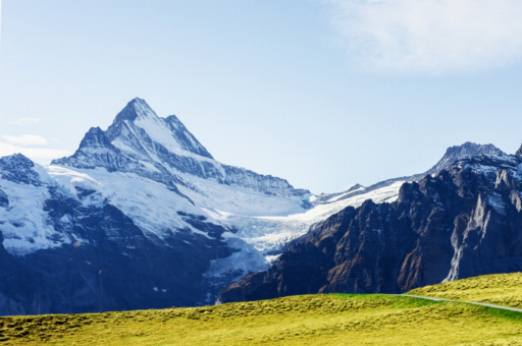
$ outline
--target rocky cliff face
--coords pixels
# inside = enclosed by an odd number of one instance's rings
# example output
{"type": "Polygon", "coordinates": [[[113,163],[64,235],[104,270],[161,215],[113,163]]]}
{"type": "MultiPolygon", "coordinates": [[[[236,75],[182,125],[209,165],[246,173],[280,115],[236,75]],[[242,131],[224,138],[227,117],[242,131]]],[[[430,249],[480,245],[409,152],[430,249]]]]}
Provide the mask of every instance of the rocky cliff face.
{"type": "Polygon", "coordinates": [[[417,182],[402,185],[397,202],[378,204],[368,201],[358,208],[349,207],[318,224],[306,235],[292,242],[270,269],[261,273],[251,274],[224,290],[221,296],[221,301],[252,300],[288,295],[321,292],[394,293],[403,292],[419,286],[482,274],[516,271],[522,270],[522,173],[520,157],[505,155],[480,156],[451,163],[448,168],[433,176],[429,174],[417,182]]]}

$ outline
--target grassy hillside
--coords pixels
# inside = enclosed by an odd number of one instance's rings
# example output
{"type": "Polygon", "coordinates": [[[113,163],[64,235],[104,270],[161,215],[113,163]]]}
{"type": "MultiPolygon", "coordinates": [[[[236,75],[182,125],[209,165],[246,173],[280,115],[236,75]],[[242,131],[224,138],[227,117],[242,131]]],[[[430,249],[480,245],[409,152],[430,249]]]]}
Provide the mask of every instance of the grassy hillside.
{"type": "MultiPolygon", "coordinates": [[[[283,298],[267,301],[229,304],[201,308],[156,310],[114,313],[0,318],[0,344],[14,345],[228,345],[416,345],[522,345],[522,314],[501,311],[460,303],[434,302],[399,296],[373,295],[316,295],[283,298]]],[[[512,278],[508,276],[498,280],[496,276],[483,278],[500,282],[520,279],[518,274],[512,278]]],[[[512,286],[515,295],[519,288],[512,286]]]]}
{"type": "Polygon", "coordinates": [[[419,289],[413,290],[411,294],[445,298],[459,300],[473,301],[490,303],[518,308],[522,308],[522,273],[516,273],[512,274],[504,274],[483,276],[455,281],[437,285],[424,287],[419,289]]]}

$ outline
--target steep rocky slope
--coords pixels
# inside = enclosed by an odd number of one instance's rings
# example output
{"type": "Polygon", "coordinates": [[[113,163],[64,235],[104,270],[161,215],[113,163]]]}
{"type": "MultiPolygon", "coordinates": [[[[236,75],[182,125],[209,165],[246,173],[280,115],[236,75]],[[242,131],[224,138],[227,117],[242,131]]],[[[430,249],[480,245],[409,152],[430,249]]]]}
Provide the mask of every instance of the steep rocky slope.
{"type": "Polygon", "coordinates": [[[224,291],[221,297],[223,301],[260,299],[286,295],[322,292],[404,292],[416,287],[480,274],[509,272],[522,270],[522,160],[519,156],[500,155],[496,151],[492,154],[475,156],[454,162],[435,174],[430,174],[418,181],[402,184],[396,202],[377,204],[369,200],[357,208],[349,207],[313,227],[308,234],[290,243],[285,251],[269,270],[247,276],[224,291]]]}

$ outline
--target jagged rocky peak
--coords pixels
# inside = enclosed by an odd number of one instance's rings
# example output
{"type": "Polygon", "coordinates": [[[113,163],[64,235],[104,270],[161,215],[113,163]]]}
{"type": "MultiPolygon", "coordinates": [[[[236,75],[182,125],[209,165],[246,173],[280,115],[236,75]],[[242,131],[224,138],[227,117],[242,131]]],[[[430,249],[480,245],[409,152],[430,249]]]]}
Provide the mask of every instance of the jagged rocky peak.
{"type": "Polygon", "coordinates": [[[118,114],[113,122],[120,122],[126,120],[133,121],[140,117],[158,117],[158,116],[145,100],[140,98],[135,98],[128,102],[128,103],[118,114]]]}
{"type": "Polygon", "coordinates": [[[200,142],[194,137],[177,117],[173,115],[166,118],[159,117],[146,101],[140,98],[134,98],[119,112],[112,123],[106,131],[96,127],[91,128],[86,134],[81,142],[79,148],[73,156],[53,161],[54,164],[85,168],[86,167],[108,166],[112,169],[115,168],[113,163],[118,162],[118,167],[125,162],[136,160],[145,161],[165,161],[165,155],[177,155],[183,157],[191,157],[212,160],[212,156],[200,142]]]}
{"type": "Polygon", "coordinates": [[[488,157],[503,160],[509,159],[510,156],[492,144],[480,144],[469,142],[467,142],[461,145],[449,147],[442,158],[433,168],[429,170],[429,173],[436,173],[447,168],[454,163],[461,160],[470,159],[485,156],[483,157],[488,157]]]}
{"type": "Polygon", "coordinates": [[[98,127],[92,127],[86,134],[82,140],[80,144],[80,148],[105,148],[110,146],[110,142],[102,129],[98,127]]]}
{"type": "Polygon", "coordinates": [[[263,176],[248,170],[219,163],[185,126],[176,115],[171,115],[165,118],[159,116],[143,99],[135,98],[128,103],[119,113],[106,131],[93,127],[85,136],[79,148],[72,156],[53,161],[52,164],[84,169],[104,168],[111,172],[131,172],[172,186],[178,183],[193,186],[183,174],[205,179],[210,179],[220,184],[240,186],[270,195],[306,197],[309,192],[296,190],[287,182],[282,179],[269,176],[263,176]]]}
{"type": "Polygon", "coordinates": [[[103,130],[98,127],[93,127],[85,135],[76,151],[72,156],[58,159],[52,161],[52,165],[61,165],[79,168],[86,168],[105,167],[107,170],[112,171],[116,170],[122,165],[129,161],[121,155],[117,149],[113,146],[103,130]]]}
{"type": "Polygon", "coordinates": [[[7,156],[5,156],[0,158],[0,168],[5,169],[30,168],[34,167],[34,163],[28,158],[24,155],[19,153],[11,155],[7,156]]]}
{"type": "Polygon", "coordinates": [[[184,125],[176,116],[170,116],[166,118],[159,117],[146,101],[140,98],[135,98],[128,103],[118,114],[111,125],[105,133],[110,142],[117,147],[125,152],[140,156],[144,152],[156,152],[160,146],[169,152],[185,156],[189,156],[196,155],[211,159],[213,158],[206,149],[184,125]]]}
{"type": "Polygon", "coordinates": [[[0,158],[0,178],[1,178],[18,183],[34,185],[41,185],[39,174],[35,169],[35,164],[28,158],[22,154],[15,154],[13,155],[7,156],[0,158]]]}

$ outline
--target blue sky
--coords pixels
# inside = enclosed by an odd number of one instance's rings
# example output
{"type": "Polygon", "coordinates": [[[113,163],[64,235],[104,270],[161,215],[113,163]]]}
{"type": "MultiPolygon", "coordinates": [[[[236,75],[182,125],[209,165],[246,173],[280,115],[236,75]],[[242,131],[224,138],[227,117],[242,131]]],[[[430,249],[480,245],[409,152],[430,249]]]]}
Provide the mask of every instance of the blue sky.
{"type": "Polygon", "coordinates": [[[295,185],[318,192],[342,190],[357,182],[367,184],[391,177],[424,171],[437,161],[448,146],[468,141],[494,144],[508,152],[514,152],[522,142],[521,120],[522,98],[522,2],[515,0],[312,0],[272,1],[68,0],[3,0],[0,48],[0,155],[20,150],[40,162],[72,152],[90,126],[108,126],[117,112],[134,96],[144,97],[160,115],[176,114],[218,160],[286,178],[295,185]]]}

